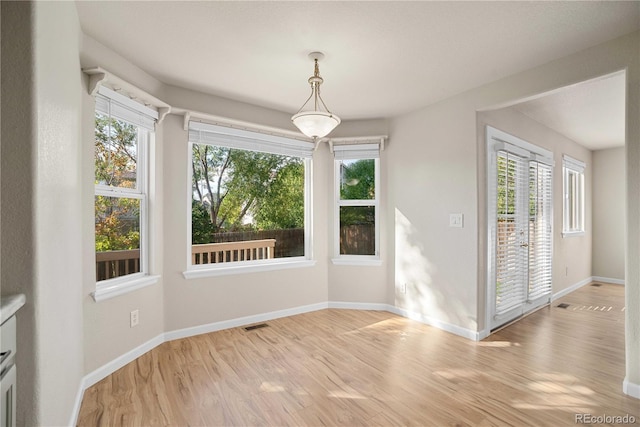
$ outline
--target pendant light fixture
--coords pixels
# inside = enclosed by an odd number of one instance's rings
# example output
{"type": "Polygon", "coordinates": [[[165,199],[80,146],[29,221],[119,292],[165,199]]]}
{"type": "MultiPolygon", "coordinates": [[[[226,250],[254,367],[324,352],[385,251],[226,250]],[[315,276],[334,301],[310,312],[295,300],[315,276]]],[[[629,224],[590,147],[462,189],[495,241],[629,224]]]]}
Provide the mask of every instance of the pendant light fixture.
{"type": "Polygon", "coordinates": [[[291,119],[293,123],[303,134],[314,139],[321,138],[330,133],[341,121],[339,117],[331,113],[326,106],[320,95],[320,85],[324,82],[319,73],[319,67],[318,63],[325,55],[320,52],[311,52],[308,57],[314,61],[314,75],[309,78],[308,81],[311,87],[311,94],[299,110],[291,119]],[[310,109],[311,104],[307,110],[303,111],[313,98],[313,109],[310,109]]]}

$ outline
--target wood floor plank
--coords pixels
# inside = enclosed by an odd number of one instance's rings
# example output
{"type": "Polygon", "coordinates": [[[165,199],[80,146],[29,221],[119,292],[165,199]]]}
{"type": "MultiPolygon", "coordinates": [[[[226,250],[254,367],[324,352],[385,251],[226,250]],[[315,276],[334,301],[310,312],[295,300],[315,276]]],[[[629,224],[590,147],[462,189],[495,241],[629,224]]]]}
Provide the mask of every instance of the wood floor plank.
{"type": "Polygon", "coordinates": [[[624,287],[606,284],[585,287],[497,332],[481,342],[474,342],[387,312],[328,309],[270,321],[267,327],[248,331],[236,328],[164,343],[85,391],[78,421],[79,426],[318,426],[398,426],[550,426],[575,425],[575,414],[622,416],[629,414],[640,424],[640,401],[624,395],[620,389],[624,375],[624,287]],[[569,304],[566,308],[557,307],[559,303],[569,304]]]}

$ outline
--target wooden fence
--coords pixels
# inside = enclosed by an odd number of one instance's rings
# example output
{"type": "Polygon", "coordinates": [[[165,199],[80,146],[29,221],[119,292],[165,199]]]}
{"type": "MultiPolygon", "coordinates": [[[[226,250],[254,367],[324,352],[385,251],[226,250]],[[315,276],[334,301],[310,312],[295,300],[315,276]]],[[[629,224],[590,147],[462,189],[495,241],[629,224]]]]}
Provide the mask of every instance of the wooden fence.
{"type": "Polygon", "coordinates": [[[356,224],[358,225],[340,226],[340,254],[359,255],[375,255],[375,224],[356,224]]]}
{"type": "Polygon", "coordinates": [[[285,229],[239,232],[229,232],[212,234],[212,243],[235,242],[258,240],[273,239],[276,241],[274,253],[274,258],[292,257],[304,255],[304,228],[296,228],[294,229],[285,229]]]}

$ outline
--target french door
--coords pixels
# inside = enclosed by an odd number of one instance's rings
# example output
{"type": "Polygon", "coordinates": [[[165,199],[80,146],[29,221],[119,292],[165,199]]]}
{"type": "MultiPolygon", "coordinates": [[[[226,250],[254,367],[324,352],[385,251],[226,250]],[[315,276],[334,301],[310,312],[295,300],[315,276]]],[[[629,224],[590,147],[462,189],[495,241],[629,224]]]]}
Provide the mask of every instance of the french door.
{"type": "Polygon", "coordinates": [[[552,287],[552,184],[553,166],[552,153],[498,130],[488,127],[487,134],[489,160],[488,217],[489,242],[488,307],[490,329],[494,329],[550,301],[552,287]]]}

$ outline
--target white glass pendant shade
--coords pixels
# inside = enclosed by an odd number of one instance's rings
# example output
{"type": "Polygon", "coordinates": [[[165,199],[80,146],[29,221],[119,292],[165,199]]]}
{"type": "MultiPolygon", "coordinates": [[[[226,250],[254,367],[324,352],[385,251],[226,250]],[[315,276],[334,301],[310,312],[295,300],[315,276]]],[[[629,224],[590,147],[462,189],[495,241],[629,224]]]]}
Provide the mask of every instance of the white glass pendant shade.
{"type": "Polygon", "coordinates": [[[308,57],[314,61],[314,75],[309,78],[308,81],[311,87],[311,94],[299,110],[291,119],[295,126],[305,135],[314,139],[321,138],[327,135],[337,126],[341,123],[340,118],[329,111],[320,95],[320,85],[324,82],[320,75],[318,61],[325,56],[320,52],[311,52],[308,57]],[[313,111],[308,108],[304,111],[307,104],[312,104],[313,111]]]}
{"type": "Polygon", "coordinates": [[[333,129],[339,125],[341,121],[339,117],[329,112],[317,111],[306,111],[295,114],[292,118],[292,121],[297,128],[305,135],[312,138],[321,138],[330,133],[333,129]]]}

